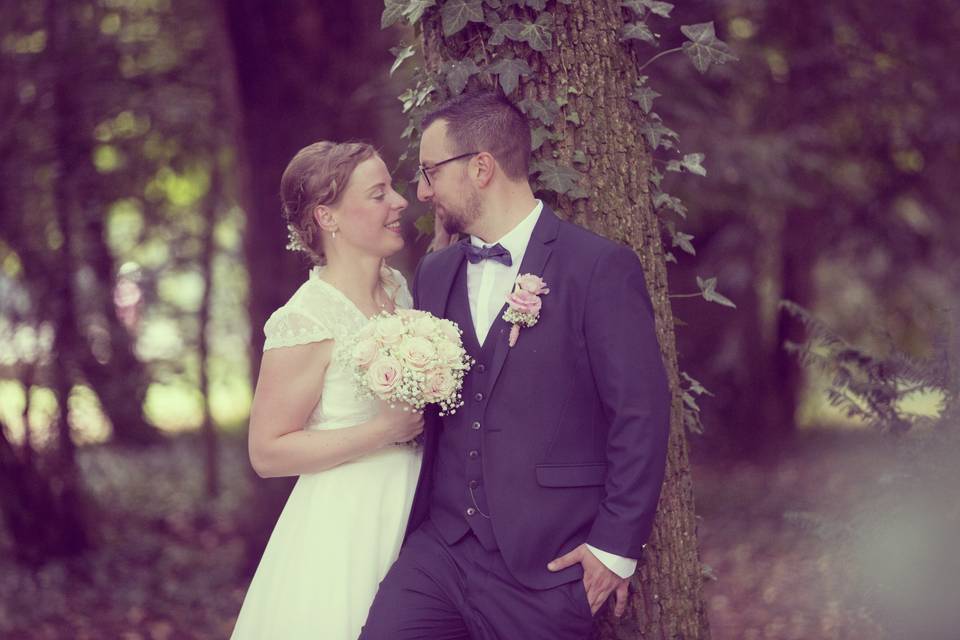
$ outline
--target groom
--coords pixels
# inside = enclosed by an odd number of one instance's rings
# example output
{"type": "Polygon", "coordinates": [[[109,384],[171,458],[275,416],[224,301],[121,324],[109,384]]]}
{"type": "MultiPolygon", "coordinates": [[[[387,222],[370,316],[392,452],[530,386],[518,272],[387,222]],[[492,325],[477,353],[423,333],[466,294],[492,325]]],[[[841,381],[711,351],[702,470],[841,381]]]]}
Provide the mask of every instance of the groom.
{"type": "MultiPolygon", "coordinates": [[[[534,196],[528,181],[531,130],[523,114],[511,102],[493,92],[458,96],[425,118],[420,151],[419,199],[431,203],[446,232],[468,234],[465,239],[422,259],[412,285],[416,306],[460,325],[465,347],[476,363],[463,382],[463,406],[453,416],[435,416],[427,426],[423,466],[401,555],[380,586],[361,638],[367,640],[463,638],[512,640],[585,638],[592,628],[592,616],[613,593],[618,616],[625,606],[628,582],[650,534],[665,469],[670,399],[641,266],[633,251],[562,220],[534,196]],[[502,318],[517,277],[526,273],[541,277],[549,291],[539,294],[539,318],[533,326],[521,327],[511,347],[511,324],[502,318]]],[[[526,296],[529,311],[538,306],[526,296]]]]}

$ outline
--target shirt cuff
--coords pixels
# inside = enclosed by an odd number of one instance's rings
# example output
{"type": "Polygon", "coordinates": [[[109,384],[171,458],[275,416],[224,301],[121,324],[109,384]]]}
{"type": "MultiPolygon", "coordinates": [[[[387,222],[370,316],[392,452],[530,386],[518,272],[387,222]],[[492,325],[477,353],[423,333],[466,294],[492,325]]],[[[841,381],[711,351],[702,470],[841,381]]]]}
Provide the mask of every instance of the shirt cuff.
{"type": "Polygon", "coordinates": [[[621,578],[628,578],[634,574],[638,563],[638,559],[627,558],[604,551],[587,544],[587,549],[610,570],[616,574],[621,578]]]}

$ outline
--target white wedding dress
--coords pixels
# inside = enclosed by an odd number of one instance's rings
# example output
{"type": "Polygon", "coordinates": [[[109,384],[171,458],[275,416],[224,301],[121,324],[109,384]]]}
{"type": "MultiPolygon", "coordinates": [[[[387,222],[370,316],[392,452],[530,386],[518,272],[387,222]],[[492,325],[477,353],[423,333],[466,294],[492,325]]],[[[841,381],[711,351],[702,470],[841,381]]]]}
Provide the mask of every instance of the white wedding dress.
{"type": "MultiPolygon", "coordinates": [[[[321,472],[299,477],[278,520],[247,593],[232,636],[233,640],[355,640],[359,635],[380,582],[398,555],[420,469],[422,451],[409,445],[392,446],[321,472]]],[[[378,411],[375,400],[358,398],[340,344],[369,320],[343,293],[320,278],[321,269],[316,267],[290,300],[270,317],[264,328],[266,338],[264,350],[334,339],[333,355],[324,378],[321,398],[304,428],[308,429],[337,429],[356,425],[370,419],[378,411]]],[[[394,298],[397,308],[411,308],[412,300],[402,275],[391,268],[389,278],[395,287],[394,298]]]]}

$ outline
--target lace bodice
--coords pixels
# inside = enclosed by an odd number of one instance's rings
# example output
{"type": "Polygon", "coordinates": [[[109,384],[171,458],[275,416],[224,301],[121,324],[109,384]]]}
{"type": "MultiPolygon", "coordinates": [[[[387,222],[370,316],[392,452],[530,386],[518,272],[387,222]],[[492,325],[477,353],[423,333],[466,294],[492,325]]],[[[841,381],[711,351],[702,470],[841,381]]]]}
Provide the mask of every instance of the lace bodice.
{"type": "MultiPolygon", "coordinates": [[[[265,341],[264,350],[294,346],[327,340],[334,340],[332,358],[324,377],[321,399],[305,425],[306,429],[337,428],[355,425],[370,419],[377,411],[377,401],[369,398],[359,398],[346,359],[346,354],[340,345],[345,344],[347,338],[364,326],[369,320],[344,294],[321,278],[322,267],[313,267],[308,279],[285,304],[274,312],[264,326],[265,341]]],[[[397,308],[412,308],[412,298],[404,278],[400,272],[387,267],[384,280],[397,308]]]]}

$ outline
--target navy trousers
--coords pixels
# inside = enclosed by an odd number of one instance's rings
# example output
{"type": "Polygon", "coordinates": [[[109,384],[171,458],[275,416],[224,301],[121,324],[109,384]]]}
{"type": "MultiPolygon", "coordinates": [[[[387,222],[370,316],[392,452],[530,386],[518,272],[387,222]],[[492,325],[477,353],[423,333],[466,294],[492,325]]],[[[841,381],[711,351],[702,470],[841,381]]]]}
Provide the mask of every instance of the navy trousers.
{"type": "Polygon", "coordinates": [[[447,545],[431,522],[428,520],[409,536],[396,562],[381,583],[359,640],[582,640],[588,636],[592,628],[593,618],[581,578],[548,590],[532,590],[518,583],[510,574],[499,552],[484,549],[472,532],[453,545],[447,545]]]}

